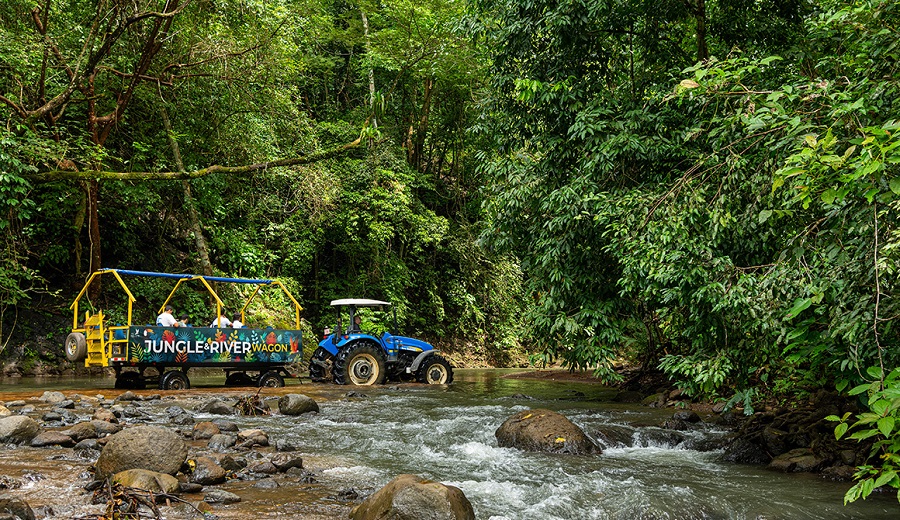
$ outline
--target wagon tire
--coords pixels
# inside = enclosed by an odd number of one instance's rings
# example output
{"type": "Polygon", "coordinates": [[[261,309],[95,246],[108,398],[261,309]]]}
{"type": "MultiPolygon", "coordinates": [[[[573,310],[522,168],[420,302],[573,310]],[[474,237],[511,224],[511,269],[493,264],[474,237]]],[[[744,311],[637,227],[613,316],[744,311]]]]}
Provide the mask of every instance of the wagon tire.
{"type": "Polygon", "coordinates": [[[417,378],[419,382],[427,384],[450,384],[453,380],[453,372],[452,367],[448,361],[442,356],[435,354],[427,358],[420,367],[417,373],[417,378]]]}
{"type": "Polygon", "coordinates": [[[66,357],[68,361],[73,362],[81,361],[85,359],[87,352],[87,348],[85,336],[81,333],[77,332],[73,332],[67,336],[65,344],[66,357]]]}
{"type": "Polygon", "coordinates": [[[116,378],[114,386],[115,389],[133,389],[137,390],[144,389],[146,385],[144,378],[137,372],[129,371],[120,373],[116,378]]]}
{"type": "Polygon", "coordinates": [[[274,371],[269,371],[264,373],[259,377],[258,384],[259,387],[277,388],[284,387],[285,383],[283,378],[278,372],[274,371]]]}
{"type": "Polygon", "coordinates": [[[190,389],[190,382],[186,374],[178,370],[174,370],[165,373],[160,380],[159,388],[162,390],[185,390],[190,389]]]}

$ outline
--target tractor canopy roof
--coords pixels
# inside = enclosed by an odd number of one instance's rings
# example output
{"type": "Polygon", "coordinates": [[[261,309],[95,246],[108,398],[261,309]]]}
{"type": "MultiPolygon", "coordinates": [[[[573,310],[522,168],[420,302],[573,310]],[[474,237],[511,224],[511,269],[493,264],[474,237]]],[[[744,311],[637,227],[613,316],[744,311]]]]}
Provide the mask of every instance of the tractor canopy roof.
{"type": "Polygon", "coordinates": [[[330,305],[334,307],[341,306],[370,307],[389,307],[391,303],[377,300],[365,299],[339,299],[330,301],[330,305]]]}

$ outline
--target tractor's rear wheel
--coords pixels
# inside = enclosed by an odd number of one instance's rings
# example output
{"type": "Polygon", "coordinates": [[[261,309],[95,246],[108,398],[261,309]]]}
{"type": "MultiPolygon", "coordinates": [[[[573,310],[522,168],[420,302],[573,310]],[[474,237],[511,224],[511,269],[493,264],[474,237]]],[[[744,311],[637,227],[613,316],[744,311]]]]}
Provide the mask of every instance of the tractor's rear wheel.
{"type": "Polygon", "coordinates": [[[371,385],[383,383],[386,375],[384,356],[380,348],[369,343],[356,343],[338,353],[333,368],[334,382],[340,384],[371,385]]]}
{"type": "Polygon", "coordinates": [[[85,336],[82,333],[76,332],[68,334],[65,344],[66,357],[68,361],[75,362],[84,360],[87,353],[87,348],[85,336]]]}
{"type": "Polygon", "coordinates": [[[417,373],[417,378],[421,383],[432,384],[450,384],[453,380],[453,374],[452,367],[446,359],[439,355],[435,354],[428,357],[421,365],[417,373]]]}

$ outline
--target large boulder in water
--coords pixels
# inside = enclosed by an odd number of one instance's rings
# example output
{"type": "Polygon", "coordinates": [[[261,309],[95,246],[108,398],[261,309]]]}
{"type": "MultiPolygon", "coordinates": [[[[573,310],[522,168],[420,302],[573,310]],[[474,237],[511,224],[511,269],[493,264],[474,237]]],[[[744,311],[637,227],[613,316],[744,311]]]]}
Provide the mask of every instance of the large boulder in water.
{"type": "Polygon", "coordinates": [[[563,415],[547,409],[535,409],[520,412],[508,419],[494,433],[500,447],[512,447],[528,451],[573,454],[598,454],[603,451],[576,425],[563,415]]]}
{"type": "Polygon", "coordinates": [[[301,394],[287,394],[278,399],[278,404],[279,412],[284,415],[291,415],[293,416],[311,412],[319,412],[319,405],[311,398],[301,394]]]}
{"type": "Polygon", "coordinates": [[[40,426],[35,420],[30,417],[19,415],[0,418],[0,443],[14,443],[18,444],[27,443],[37,436],[40,431],[40,426]]]}
{"type": "Polygon", "coordinates": [[[128,469],[145,469],[173,475],[177,472],[187,457],[188,449],[185,443],[176,433],[164,428],[153,426],[139,426],[124,430],[109,437],[95,465],[97,479],[102,479],[128,469]]]}
{"type": "Polygon", "coordinates": [[[474,508],[459,488],[424,479],[415,475],[405,474],[397,477],[352,510],[349,516],[352,520],[475,520],[474,508]]]}

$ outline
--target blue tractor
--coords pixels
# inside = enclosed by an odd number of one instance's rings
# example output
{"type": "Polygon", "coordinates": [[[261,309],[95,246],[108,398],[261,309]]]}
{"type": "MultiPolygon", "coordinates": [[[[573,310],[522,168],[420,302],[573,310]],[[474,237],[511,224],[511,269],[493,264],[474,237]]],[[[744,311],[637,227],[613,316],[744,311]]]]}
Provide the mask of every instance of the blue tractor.
{"type": "MultiPolygon", "coordinates": [[[[340,299],[330,302],[337,312],[337,323],[334,330],[325,329],[324,339],[320,342],[311,359],[309,369],[311,379],[317,382],[326,381],[330,373],[333,382],[340,384],[371,385],[383,383],[387,380],[398,381],[417,381],[428,384],[450,384],[453,379],[452,365],[437,352],[431,344],[412,338],[394,335],[386,331],[380,334],[366,330],[362,324],[361,309],[385,312],[391,304],[383,301],[364,299],[340,299]]],[[[396,313],[394,313],[393,327],[396,331],[396,313]]]]}

